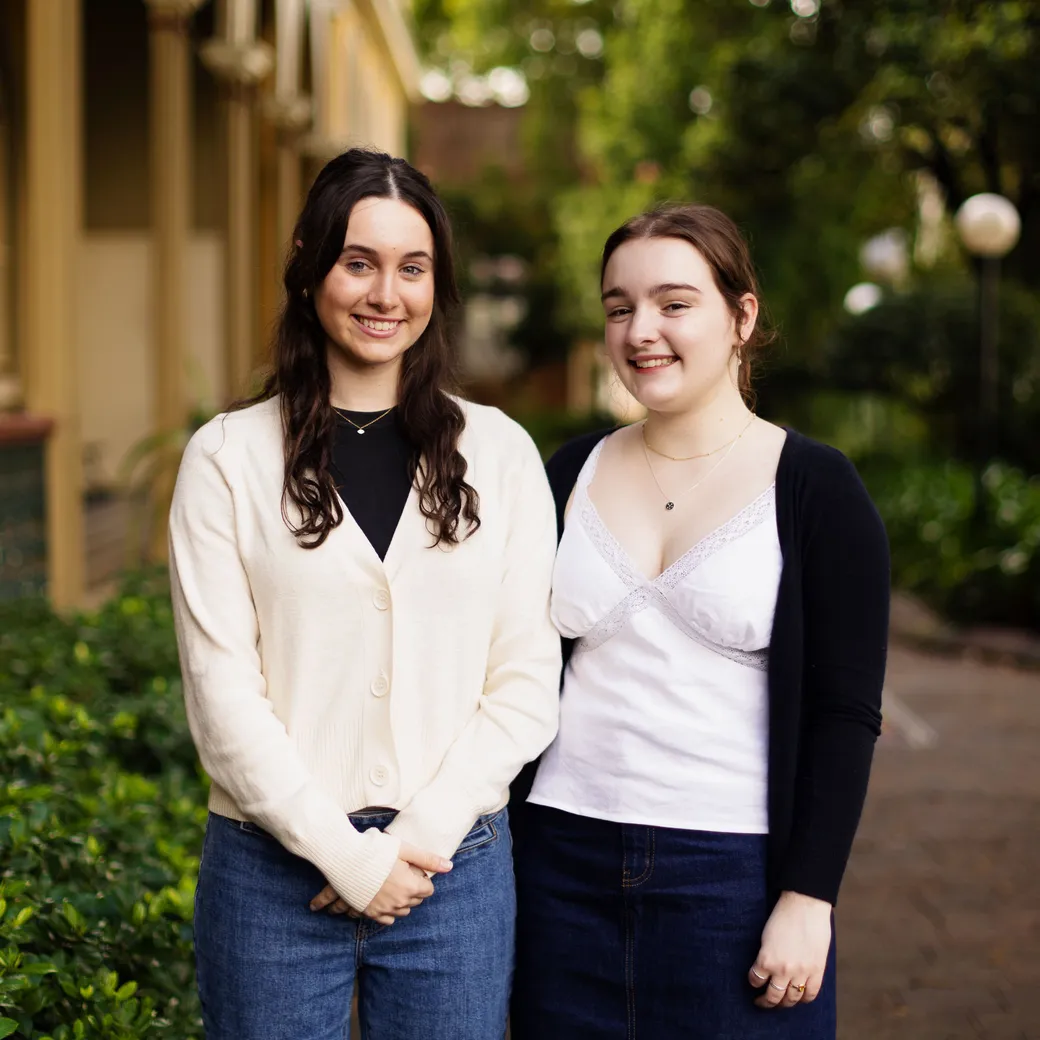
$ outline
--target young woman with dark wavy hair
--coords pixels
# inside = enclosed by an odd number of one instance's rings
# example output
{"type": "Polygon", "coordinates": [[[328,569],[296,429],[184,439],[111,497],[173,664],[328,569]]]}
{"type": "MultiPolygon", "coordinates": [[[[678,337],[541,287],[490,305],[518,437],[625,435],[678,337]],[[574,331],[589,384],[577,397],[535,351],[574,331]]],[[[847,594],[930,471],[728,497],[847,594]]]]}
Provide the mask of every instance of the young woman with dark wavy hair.
{"type": "Polygon", "coordinates": [[[506,804],[508,785],[522,765],[539,754],[556,730],[559,643],[547,615],[555,536],[552,500],[537,451],[524,430],[495,410],[453,396],[450,319],[457,300],[449,222],[427,179],[403,160],[354,148],[330,162],[314,182],[296,228],[285,274],[285,302],[274,343],[274,371],[257,398],[213,420],[193,437],[182,461],[170,521],[173,594],[188,716],[201,760],[213,783],[194,915],[198,981],[208,1040],[340,1040],[347,1035],[355,979],[365,1034],[405,1040],[447,1035],[456,1040],[501,1040],[513,959],[514,889],[506,804]]]}
{"type": "Polygon", "coordinates": [[[606,349],[619,380],[647,410],[645,422],[576,439],[548,463],[563,532],[553,582],[551,615],[568,642],[559,735],[531,777],[514,785],[518,801],[530,792],[517,833],[518,943],[513,1040],[834,1040],[836,1025],[832,912],[863,802],[880,715],[887,635],[889,565],[885,529],[853,467],[838,451],[756,417],[750,407],[751,367],[765,341],[756,276],[746,244],[732,220],[711,206],[675,206],[635,217],[606,240],[601,267],[606,349]]]}

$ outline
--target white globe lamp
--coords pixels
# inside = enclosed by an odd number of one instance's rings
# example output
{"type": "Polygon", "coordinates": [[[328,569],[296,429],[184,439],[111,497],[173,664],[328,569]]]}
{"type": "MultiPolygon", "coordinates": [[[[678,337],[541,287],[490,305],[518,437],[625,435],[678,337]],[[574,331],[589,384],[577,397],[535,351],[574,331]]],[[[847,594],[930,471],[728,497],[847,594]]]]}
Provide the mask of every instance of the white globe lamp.
{"type": "Polygon", "coordinates": [[[996,259],[1004,257],[1017,243],[1021,230],[1021,221],[1017,210],[1013,203],[1003,196],[993,193],[981,193],[968,198],[957,211],[955,222],[959,236],[968,252],[981,258],[996,259]]]}

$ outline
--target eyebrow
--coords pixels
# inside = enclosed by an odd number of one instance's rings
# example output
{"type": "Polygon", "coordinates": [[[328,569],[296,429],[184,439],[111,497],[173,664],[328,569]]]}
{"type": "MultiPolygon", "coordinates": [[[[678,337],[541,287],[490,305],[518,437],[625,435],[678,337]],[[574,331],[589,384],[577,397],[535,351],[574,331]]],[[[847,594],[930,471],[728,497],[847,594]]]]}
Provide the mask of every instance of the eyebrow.
{"type": "MultiPolygon", "coordinates": [[[[379,258],[379,254],[376,249],[361,244],[351,243],[344,246],[340,256],[351,251],[375,258],[379,258]]],[[[432,264],[434,259],[430,254],[423,250],[414,250],[403,255],[402,260],[417,259],[424,259],[432,264]]]]}
{"type": "MultiPolygon", "coordinates": [[[[662,283],[652,287],[647,294],[653,297],[677,291],[687,291],[700,294],[700,290],[688,283],[662,283]]],[[[615,297],[623,297],[629,295],[620,287],[613,287],[603,292],[601,297],[602,301],[615,297]]]]}

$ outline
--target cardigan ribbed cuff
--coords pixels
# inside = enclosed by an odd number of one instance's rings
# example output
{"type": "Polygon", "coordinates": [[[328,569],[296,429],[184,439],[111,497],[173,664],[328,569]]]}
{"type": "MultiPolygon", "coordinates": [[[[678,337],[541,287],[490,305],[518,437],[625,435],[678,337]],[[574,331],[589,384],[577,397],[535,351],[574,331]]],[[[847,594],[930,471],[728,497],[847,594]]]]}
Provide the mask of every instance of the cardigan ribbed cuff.
{"type": "Polygon", "coordinates": [[[496,810],[507,803],[504,796],[498,805],[483,807],[475,805],[470,798],[457,797],[450,800],[438,797],[427,788],[420,792],[395,818],[387,828],[386,833],[423,850],[451,859],[479,816],[496,810]]]}
{"type": "Polygon", "coordinates": [[[359,833],[345,815],[333,824],[319,832],[300,835],[293,851],[315,864],[335,890],[355,910],[364,911],[372,901],[390,874],[398,859],[400,839],[373,828],[359,833]]]}
{"type": "Polygon", "coordinates": [[[387,879],[398,859],[401,839],[373,828],[359,833],[343,810],[316,815],[305,811],[293,815],[290,823],[268,817],[264,814],[244,814],[224,789],[212,784],[208,808],[216,814],[234,819],[252,822],[268,831],[288,850],[314,864],[337,893],[355,910],[364,911],[387,879]]]}

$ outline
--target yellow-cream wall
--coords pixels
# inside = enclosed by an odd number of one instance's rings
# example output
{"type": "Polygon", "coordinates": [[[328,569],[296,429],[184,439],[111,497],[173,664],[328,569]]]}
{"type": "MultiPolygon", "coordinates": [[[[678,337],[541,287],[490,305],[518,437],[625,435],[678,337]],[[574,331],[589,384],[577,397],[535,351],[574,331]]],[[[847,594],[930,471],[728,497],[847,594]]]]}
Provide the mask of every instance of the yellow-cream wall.
{"type": "MultiPolygon", "coordinates": [[[[155,430],[155,372],[150,201],[147,12],[143,0],[107,0],[103,5],[84,4],[84,225],[81,235],[74,307],[81,435],[87,488],[113,485],[128,449],[155,430]]],[[[211,75],[195,57],[192,72],[192,110],[193,225],[185,276],[189,301],[186,380],[192,405],[215,407],[223,398],[223,235],[220,225],[223,192],[218,91],[211,75]]],[[[204,36],[212,32],[213,10],[210,3],[195,15],[195,34],[204,36]]]]}
{"type": "MultiPolygon", "coordinates": [[[[152,321],[151,236],[146,232],[91,232],[82,238],[75,312],[79,365],[79,399],[87,487],[114,484],[128,449],[154,429],[154,369],[152,321]]],[[[216,231],[196,231],[190,238],[186,277],[191,303],[188,313],[188,354],[185,377],[192,403],[214,411],[223,399],[223,306],[224,266],[222,237],[216,231]]]]}
{"type": "Polygon", "coordinates": [[[330,138],[354,145],[372,146],[396,155],[404,155],[406,143],[407,101],[386,49],[381,45],[376,28],[352,5],[334,15],[331,24],[328,112],[330,138]]]}

